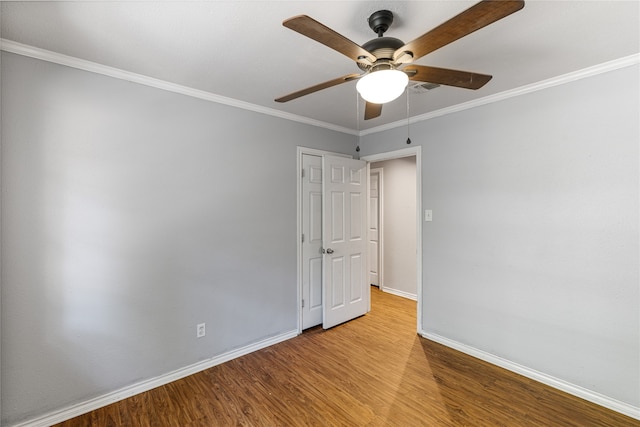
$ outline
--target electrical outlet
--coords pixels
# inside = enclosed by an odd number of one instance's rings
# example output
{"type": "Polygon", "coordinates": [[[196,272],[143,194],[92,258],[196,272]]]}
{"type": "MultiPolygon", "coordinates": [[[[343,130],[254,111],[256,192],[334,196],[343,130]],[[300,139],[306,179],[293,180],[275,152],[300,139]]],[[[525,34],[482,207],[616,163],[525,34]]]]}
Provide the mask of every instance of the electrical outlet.
{"type": "Polygon", "coordinates": [[[199,323],[201,324],[197,324],[197,338],[200,338],[205,336],[206,334],[205,323],[199,323]]]}

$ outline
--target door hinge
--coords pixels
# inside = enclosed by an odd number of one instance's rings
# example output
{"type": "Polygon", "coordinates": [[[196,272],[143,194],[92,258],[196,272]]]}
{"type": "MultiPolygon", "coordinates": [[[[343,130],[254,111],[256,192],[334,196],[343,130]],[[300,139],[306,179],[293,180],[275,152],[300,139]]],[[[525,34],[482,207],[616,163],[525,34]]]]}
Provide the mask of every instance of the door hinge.
{"type": "Polygon", "coordinates": [[[302,308],[304,308],[305,304],[305,302],[303,298],[302,300],[302,308]]]}
{"type": "Polygon", "coordinates": [[[305,239],[305,235],[303,233],[302,236],[301,240],[304,244],[305,239]]]}
{"type": "Polygon", "coordinates": [[[304,178],[305,176],[305,170],[303,167],[301,170],[301,177],[304,178]]]}

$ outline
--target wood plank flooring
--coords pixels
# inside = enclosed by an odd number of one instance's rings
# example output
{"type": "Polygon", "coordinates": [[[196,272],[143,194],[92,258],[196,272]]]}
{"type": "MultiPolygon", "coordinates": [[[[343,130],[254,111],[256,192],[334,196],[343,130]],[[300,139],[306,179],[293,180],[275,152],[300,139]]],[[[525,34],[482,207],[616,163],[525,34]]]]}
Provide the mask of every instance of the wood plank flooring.
{"type": "Polygon", "coordinates": [[[372,287],[372,313],[327,331],[316,327],[295,338],[111,405],[62,423],[57,427],[102,426],[178,426],[182,427],[237,426],[559,426],[640,426],[640,422],[422,338],[416,334],[415,302],[381,292],[372,287]]]}

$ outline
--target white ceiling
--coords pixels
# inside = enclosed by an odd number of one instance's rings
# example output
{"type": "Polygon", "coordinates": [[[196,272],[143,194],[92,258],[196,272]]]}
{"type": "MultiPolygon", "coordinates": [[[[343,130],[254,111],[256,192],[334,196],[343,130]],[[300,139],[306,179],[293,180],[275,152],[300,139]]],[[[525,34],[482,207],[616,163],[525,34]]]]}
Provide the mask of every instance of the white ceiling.
{"type": "MultiPolygon", "coordinates": [[[[396,20],[386,35],[408,42],[473,5],[476,1],[291,1],[131,2],[2,2],[1,7],[1,38],[6,39],[239,100],[355,130],[363,130],[407,118],[405,96],[385,106],[381,117],[366,122],[357,119],[355,82],[347,83],[282,104],[272,101],[276,97],[359,70],[350,59],[281,25],[283,20],[294,15],[307,14],[359,44],[376,37],[367,25],[367,17],[376,10],[387,9],[394,13],[396,20]]],[[[415,116],[544,80],[640,52],[640,10],[638,1],[529,1],[522,10],[418,60],[417,64],[464,70],[494,75],[494,79],[478,91],[444,87],[426,93],[410,95],[411,115],[415,116]]]]}

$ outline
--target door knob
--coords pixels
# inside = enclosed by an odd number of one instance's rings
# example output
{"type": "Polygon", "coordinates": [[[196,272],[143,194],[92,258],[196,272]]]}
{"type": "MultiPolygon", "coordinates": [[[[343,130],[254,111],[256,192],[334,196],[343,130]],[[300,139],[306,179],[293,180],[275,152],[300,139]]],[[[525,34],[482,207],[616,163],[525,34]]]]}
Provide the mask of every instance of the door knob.
{"type": "Polygon", "coordinates": [[[327,254],[331,254],[334,253],[334,250],[330,248],[327,248],[326,251],[327,254]]]}

